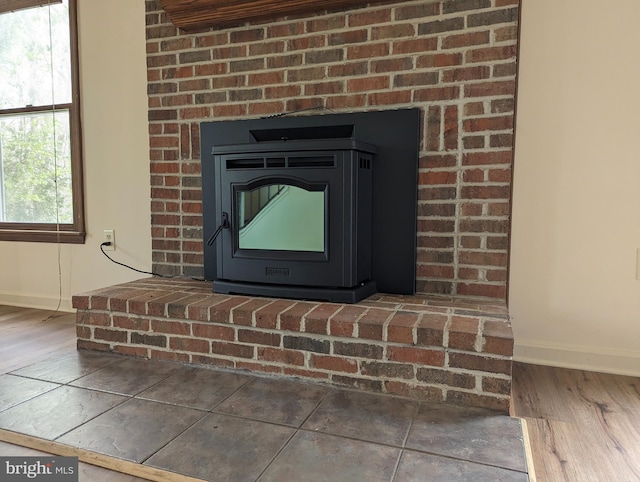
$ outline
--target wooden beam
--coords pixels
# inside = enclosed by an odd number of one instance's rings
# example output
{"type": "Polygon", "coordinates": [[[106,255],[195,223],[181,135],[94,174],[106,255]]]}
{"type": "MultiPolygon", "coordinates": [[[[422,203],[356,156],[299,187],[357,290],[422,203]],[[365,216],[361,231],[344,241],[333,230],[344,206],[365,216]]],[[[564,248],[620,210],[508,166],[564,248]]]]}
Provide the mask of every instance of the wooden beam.
{"type": "Polygon", "coordinates": [[[533,450],[529,433],[528,423],[526,418],[520,418],[523,434],[523,440],[528,472],[529,482],[537,482],[537,477],[535,471],[534,461],[533,454],[533,450]]]}
{"type": "Polygon", "coordinates": [[[35,7],[46,6],[50,4],[62,3],[62,0],[0,0],[0,13],[8,12],[35,7]]]}
{"type": "Polygon", "coordinates": [[[163,482],[207,482],[203,480],[171,472],[102,454],[27,435],[0,429],[0,441],[36,450],[57,456],[78,457],[79,461],[114,471],[152,481],[163,482]]]}
{"type": "Polygon", "coordinates": [[[230,0],[160,0],[160,5],[167,13],[173,24],[180,28],[188,30],[235,25],[248,21],[329,10],[368,5],[371,0],[230,0]]]}

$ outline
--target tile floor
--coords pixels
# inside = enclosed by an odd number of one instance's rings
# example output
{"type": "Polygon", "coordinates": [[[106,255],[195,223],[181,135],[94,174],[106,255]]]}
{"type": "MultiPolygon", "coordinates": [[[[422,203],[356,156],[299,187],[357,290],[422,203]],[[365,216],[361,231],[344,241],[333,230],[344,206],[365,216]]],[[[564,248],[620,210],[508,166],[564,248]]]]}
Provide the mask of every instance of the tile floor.
{"type": "Polygon", "coordinates": [[[240,373],[89,352],[75,352],[0,375],[0,428],[62,443],[210,481],[433,481],[528,481],[520,421],[488,410],[423,402],[240,373]]]}

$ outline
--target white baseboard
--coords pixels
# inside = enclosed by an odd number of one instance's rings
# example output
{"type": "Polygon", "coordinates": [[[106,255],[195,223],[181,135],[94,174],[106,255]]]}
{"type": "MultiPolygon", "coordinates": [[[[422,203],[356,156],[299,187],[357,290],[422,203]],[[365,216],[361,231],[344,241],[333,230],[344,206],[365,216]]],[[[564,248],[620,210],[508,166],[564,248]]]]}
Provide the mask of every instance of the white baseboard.
{"type": "Polygon", "coordinates": [[[614,349],[604,349],[586,346],[547,343],[534,340],[521,340],[514,346],[514,361],[542,365],[624,375],[635,376],[640,376],[640,351],[629,351],[614,349]]]}
{"type": "Polygon", "coordinates": [[[62,298],[60,301],[58,297],[50,297],[40,296],[9,293],[0,293],[0,305],[5,305],[39,309],[48,310],[56,310],[60,302],[59,311],[70,312],[75,312],[70,298],[62,298]]]}

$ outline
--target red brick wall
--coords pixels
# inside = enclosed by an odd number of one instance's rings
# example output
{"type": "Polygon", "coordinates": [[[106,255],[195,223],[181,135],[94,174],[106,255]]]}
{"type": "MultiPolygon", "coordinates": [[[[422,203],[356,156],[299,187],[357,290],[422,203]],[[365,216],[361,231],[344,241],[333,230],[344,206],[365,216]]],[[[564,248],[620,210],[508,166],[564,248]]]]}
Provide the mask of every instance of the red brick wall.
{"type": "Polygon", "coordinates": [[[423,112],[418,201],[417,292],[505,298],[507,275],[519,0],[449,0],[441,2],[409,1],[258,23],[223,29],[186,33],[173,27],[155,0],[146,0],[147,43],[153,256],[154,270],[162,273],[201,276],[203,257],[200,174],[199,122],[256,117],[320,105],[335,112],[344,112],[419,107],[423,112]]]}

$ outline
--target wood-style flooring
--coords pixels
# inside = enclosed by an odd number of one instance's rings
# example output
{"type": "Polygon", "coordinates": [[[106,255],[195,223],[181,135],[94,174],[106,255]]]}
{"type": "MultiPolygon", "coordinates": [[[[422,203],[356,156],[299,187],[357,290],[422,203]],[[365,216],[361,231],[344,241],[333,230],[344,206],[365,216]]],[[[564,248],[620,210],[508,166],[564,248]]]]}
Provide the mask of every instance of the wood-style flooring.
{"type": "Polygon", "coordinates": [[[535,474],[538,481],[591,481],[595,482],[610,481],[622,482],[640,481],[640,378],[526,364],[515,363],[513,374],[513,415],[522,418],[528,435],[535,474]]]}
{"type": "MultiPolygon", "coordinates": [[[[514,363],[512,414],[525,420],[534,470],[530,470],[531,480],[555,482],[560,481],[640,481],[640,378],[622,376],[525,364],[514,363]]],[[[75,350],[75,314],[0,306],[0,375],[43,359],[75,350]]]]}
{"type": "Polygon", "coordinates": [[[58,354],[66,353],[75,349],[76,344],[75,333],[75,314],[69,313],[5,306],[0,305],[0,374],[14,370],[58,354]]]}

